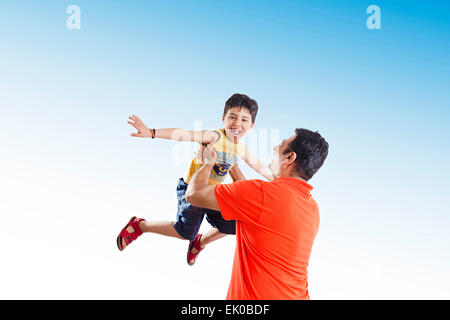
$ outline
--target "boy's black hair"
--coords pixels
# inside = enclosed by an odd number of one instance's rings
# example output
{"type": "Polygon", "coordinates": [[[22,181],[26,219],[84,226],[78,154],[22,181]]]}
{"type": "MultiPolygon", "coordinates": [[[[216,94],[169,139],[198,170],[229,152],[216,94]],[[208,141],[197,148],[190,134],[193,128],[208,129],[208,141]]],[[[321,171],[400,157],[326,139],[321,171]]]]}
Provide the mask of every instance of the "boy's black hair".
{"type": "Polygon", "coordinates": [[[328,150],[329,146],[326,140],[317,132],[313,132],[309,130],[297,128],[295,131],[296,136],[284,152],[284,154],[294,151],[297,156],[295,162],[300,177],[301,177],[307,181],[312,178],[314,174],[318,171],[323,164],[328,154],[328,150]]]}
{"type": "Polygon", "coordinates": [[[252,118],[252,123],[256,122],[255,121],[258,110],[258,106],[257,102],[253,99],[244,94],[235,93],[226,101],[223,114],[224,118],[229,109],[236,107],[242,108],[243,107],[247,109],[250,113],[252,118]]]}

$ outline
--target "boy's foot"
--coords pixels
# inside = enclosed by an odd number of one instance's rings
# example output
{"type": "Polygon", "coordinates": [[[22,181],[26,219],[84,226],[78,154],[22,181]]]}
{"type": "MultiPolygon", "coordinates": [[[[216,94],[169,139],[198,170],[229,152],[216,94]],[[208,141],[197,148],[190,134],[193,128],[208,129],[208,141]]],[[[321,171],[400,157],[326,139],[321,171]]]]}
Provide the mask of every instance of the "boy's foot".
{"type": "Polygon", "coordinates": [[[187,257],[187,261],[188,265],[192,266],[195,262],[198,255],[204,248],[204,246],[202,247],[200,243],[200,242],[202,235],[203,234],[198,234],[195,239],[190,241],[188,249],[187,257]]]}
{"type": "Polygon", "coordinates": [[[121,251],[127,247],[130,243],[138,238],[142,233],[141,229],[139,225],[140,221],[141,222],[146,220],[141,218],[132,217],[128,223],[122,230],[116,240],[117,241],[117,245],[120,251],[121,251]]]}

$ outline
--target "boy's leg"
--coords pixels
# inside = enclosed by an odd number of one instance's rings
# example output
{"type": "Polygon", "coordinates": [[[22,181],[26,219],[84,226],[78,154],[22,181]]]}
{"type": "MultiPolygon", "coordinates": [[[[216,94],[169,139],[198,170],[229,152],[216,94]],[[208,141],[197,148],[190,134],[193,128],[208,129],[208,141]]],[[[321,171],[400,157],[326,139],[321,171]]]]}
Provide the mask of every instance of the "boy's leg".
{"type": "MultiPolygon", "coordinates": [[[[206,246],[207,245],[213,242],[226,236],[226,234],[222,233],[216,228],[212,228],[207,232],[200,237],[199,244],[201,248],[205,248],[206,246]]],[[[191,251],[195,255],[198,251],[194,246],[191,251]]]]}
{"type": "MultiPolygon", "coordinates": [[[[173,225],[173,221],[139,221],[139,227],[143,233],[154,233],[167,236],[174,237],[181,239],[186,240],[178,234],[173,225]]],[[[130,234],[136,231],[134,229],[132,226],[128,226],[126,229],[130,234]]],[[[127,245],[124,238],[122,241],[122,248],[125,248],[127,245]]]]}
{"type": "MultiPolygon", "coordinates": [[[[178,234],[173,225],[174,221],[140,221],[139,223],[139,227],[143,233],[156,233],[162,235],[174,237],[186,240],[178,234]]],[[[130,226],[126,228],[128,232],[131,233],[135,231],[133,227],[131,226],[130,226]]]]}
{"type": "MultiPolygon", "coordinates": [[[[183,179],[180,179],[177,186],[178,209],[176,221],[139,221],[139,227],[144,234],[149,232],[177,238],[185,240],[191,240],[195,238],[197,234],[204,215],[201,211],[201,208],[193,206],[185,200],[185,194],[187,186],[183,179]]],[[[125,229],[131,234],[136,230],[131,226],[129,226],[125,229]]],[[[127,247],[125,240],[122,238],[122,248],[127,247]]]]}
{"type": "Polygon", "coordinates": [[[232,235],[236,235],[236,224],[235,220],[225,220],[219,211],[208,209],[207,208],[205,212],[207,220],[213,228],[213,230],[211,230],[204,235],[208,235],[205,243],[207,244],[223,237],[228,234],[232,235]]]}
{"type": "MultiPolygon", "coordinates": [[[[222,233],[216,228],[213,228],[201,236],[199,241],[199,245],[201,249],[205,248],[205,246],[213,242],[226,236],[226,234],[222,233]]],[[[194,255],[198,253],[198,251],[193,245],[192,248],[190,252],[194,255]]],[[[195,263],[196,257],[188,262],[189,265],[193,265],[195,263]]]]}
{"type": "Polygon", "coordinates": [[[141,221],[139,224],[140,229],[141,227],[142,232],[148,232],[155,233],[167,236],[174,237],[185,240],[183,237],[181,237],[175,229],[173,225],[174,221],[141,221]]]}
{"type": "MultiPolygon", "coordinates": [[[[209,231],[202,235],[202,236],[199,243],[200,247],[204,248],[207,245],[213,242],[226,236],[226,234],[222,233],[216,228],[213,228],[209,230],[209,231]]],[[[195,248],[194,247],[193,252],[194,254],[195,252],[194,253],[195,248]]]]}
{"type": "MultiPolygon", "coordinates": [[[[228,234],[235,234],[235,220],[224,220],[219,211],[208,209],[204,209],[205,211],[208,222],[214,227],[199,238],[199,243],[198,243],[201,249],[205,248],[205,246],[217,240],[222,238],[228,234]]],[[[190,252],[195,255],[198,251],[194,246],[190,247],[190,252]]],[[[189,265],[193,265],[195,263],[196,255],[193,259],[189,261],[189,265]]]]}

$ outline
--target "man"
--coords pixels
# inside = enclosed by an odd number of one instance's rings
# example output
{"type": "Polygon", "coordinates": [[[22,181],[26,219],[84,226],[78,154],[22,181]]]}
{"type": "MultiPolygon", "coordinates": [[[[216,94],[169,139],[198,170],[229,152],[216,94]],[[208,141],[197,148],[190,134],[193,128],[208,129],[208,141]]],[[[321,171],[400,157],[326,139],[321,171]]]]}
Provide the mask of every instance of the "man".
{"type": "Polygon", "coordinates": [[[225,220],[236,220],[236,246],[231,279],[226,299],[238,300],[249,299],[253,300],[298,299],[309,299],[307,269],[314,239],[319,228],[319,214],[318,207],[310,193],[312,186],[307,183],[323,164],[328,154],[328,144],[319,133],[303,129],[296,129],[295,134],[274,148],[274,158],[269,167],[276,180],[269,182],[258,180],[247,180],[215,186],[208,186],[208,179],[216,157],[214,150],[210,146],[203,151],[204,164],[191,179],[186,195],[187,200],[194,205],[219,210],[225,220]]]}

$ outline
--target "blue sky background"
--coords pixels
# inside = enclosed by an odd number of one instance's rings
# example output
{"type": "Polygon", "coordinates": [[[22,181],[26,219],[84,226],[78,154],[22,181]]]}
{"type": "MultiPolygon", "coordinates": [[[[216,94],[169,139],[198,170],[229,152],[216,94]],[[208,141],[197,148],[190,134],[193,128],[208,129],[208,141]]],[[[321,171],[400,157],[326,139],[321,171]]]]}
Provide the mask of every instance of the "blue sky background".
{"type": "MultiPolygon", "coordinates": [[[[222,299],[226,295],[235,242],[230,236],[206,249],[193,269],[184,262],[187,243],[150,235],[120,254],[115,246],[115,237],[132,214],[152,219],[173,220],[176,213],[175,186],[189,163],[174,156],[181,146],[175,142],[131,139],[132,128],[125,122],[131,113],[139,115],[148,126],[194,128],[194,121],[201,121],[204,128],[220,128],[224,101],[235,92],[245,93],[257,100],[260,108],[253,132],[266,147],[257,151],[269,164],[273,142],[262,134],[276,129],[281,139],[290,136],[296,126],[320,131],[330,144],[330,154],[324,166],[311,181],[321,212],[321,224],[310,262],[310,290],[312,299],[450,298],[450,278],[449,157],[450,125],[449,3],[445,1],[245,1],[2,1],[0,5],[0,83],[1,191],[4,197],[0,206],[2,234],[8,244],[4,256],[9,263],[0,267],[0,297],[222,299]],[[119,275],[130,270],[146,276],[143,287],[129,297],[119,290],[127,288],[119,275]],[[81,8],[81,30],[66,29],[67,7],[73,3],[81,8]],[[368,30],[366,8],[374,3],[381,8],[381,30],[368,30]]],[[[248,178],[260,178],[243,163],[241,167],[248,178]]]]}

